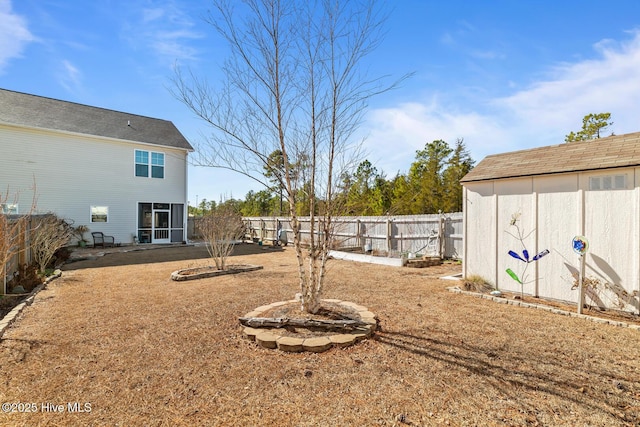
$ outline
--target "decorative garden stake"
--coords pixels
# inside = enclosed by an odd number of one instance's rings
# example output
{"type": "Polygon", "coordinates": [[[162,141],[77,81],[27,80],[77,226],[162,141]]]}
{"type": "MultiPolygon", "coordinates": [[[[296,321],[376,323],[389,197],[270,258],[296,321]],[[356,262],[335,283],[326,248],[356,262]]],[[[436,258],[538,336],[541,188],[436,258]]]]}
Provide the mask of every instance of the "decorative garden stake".
{"type": "Polygon", "coordinates": [[[574,251],[579,255],[579,269],[578,292],[579,292],[578,299],[578,314],[582,314],[584,302],[584,290],[583,286],[585,266],[586,257],[585,256],[589,246],[587,239],[583,236],[575,236],[572,241],[572,247],[574,251]]]}
{"type": "Polygon", "coordinates": [[[532,234],[535,230],[535,229],[523,236],[523,233],[518,225],[518,221],[520,218],[520,212],[512,215],[510,226],[515,227],[516,231],[516,235],[506,230],[506,233],[517,239],[519,241],[522,248],[522,255],[512,250],[508,250],[508,254],[512,257],[524,263],[524,267],[519,277],[513,270],[509,268],[506,269],[507,274],[520,285],[521,291],[521,298],[524,298],[523,289],[524,284],[528,283],[526,274],[528,266],[530,263],[538,260],[548,254],[549,254],[549,250],[543,250],[531,258],[529,252],[524,243],[524,240],[532,234]]]}

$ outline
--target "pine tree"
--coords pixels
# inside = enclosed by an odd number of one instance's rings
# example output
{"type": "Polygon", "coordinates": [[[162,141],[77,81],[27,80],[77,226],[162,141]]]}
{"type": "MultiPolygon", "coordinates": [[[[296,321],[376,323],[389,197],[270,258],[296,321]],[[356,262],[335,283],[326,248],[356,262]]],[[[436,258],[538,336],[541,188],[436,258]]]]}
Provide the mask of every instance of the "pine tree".
{"type": "Polygon", "coordinates": [[[576,133],[572,131],[567,135],[565,137],[565,142],[571,142],[597,139],[601,137],[601,133],[614,123],[610,119],[612,114],[608,113],[590,114],[584,116],[582,129],[576,133]]]}
{"type": "Polygon", "coordinates": [[[462,197],[462,186],[459,181],[473,168],[474,163],[465,146],[463,138],[458,138],[452,154],[447,163],[447,167],[443,174],[443,197],[442,210],[445,212],[458,212],[462,211],[463,202],[462,197]]]}

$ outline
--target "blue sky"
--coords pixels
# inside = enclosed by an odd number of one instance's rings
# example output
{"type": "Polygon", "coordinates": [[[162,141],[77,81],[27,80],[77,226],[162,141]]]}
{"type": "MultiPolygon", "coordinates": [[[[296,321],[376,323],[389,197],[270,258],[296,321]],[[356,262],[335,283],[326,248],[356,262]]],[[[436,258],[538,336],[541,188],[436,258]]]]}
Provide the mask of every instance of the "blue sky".
{"type": "MultiPolygon", "coordinates": [[[[633,0],[592,1],[588,0],[514,0],[458,1],[398,0],[386,2],[391,14],[386,26],[387,35],[379,49],[369,58],[371,73],[399,76],[411,71],[416,74],[400,88],[373,99],[358,136],[365,138],[366,157],[389,177],[407,171],[418,149],[438,138],[451,143],[462,137],[476,162],[490,154],[561,143],[568,132],[580,129],[584,114],[610,111],[614,124],[610,130],[618,134],[640,131],[640,2],[633,0]]],[[[209,6],[209,0],[0,0],[0,87],[23,92],[169,120],[194,144],[208,128],[168,93],[175,63],[215,80],[226,49],[202,17],[209,6]]],[[[190,167],[189,202],[233,197],[243,198],[247,191],[262,189],[241,175],[215,169],[190,167]]]]}

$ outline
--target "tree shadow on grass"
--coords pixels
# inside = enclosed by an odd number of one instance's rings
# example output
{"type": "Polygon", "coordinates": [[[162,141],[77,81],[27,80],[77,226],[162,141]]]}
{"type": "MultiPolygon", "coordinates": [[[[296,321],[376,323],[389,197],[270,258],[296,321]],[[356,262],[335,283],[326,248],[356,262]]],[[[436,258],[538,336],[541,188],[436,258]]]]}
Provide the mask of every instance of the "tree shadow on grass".
{"type": "Polygon", "coordinates": [[[45,345],[56,345],[48,341],[44,340],[11,338],[5,338],[4,336],[0,338],[0,342],[3,348],[4,356],[8,357],[15,362],[24,362],[31,351],[45,345]]]}
{"type": "MultiPolygon", "coordinates": [[[[101,256],[92,256],[87,259],[82,259],[65,264],[61,269],[64,271],[93,268],[168,262],[193,260],[210,258],[207,248],[203,245],[173,245],[171,246],[139,247],[130,247],[124,248],[111,252],[107,251],[101,256]]],[[[234,248],[230,256],[253,255],[281,252],[283,249],[279,247],[263,246],[251,244],[238,244],[234,248]]]]}
{"type": "Polygon", "coordinates": [[[634,399],[631,393],[621,394],[615,392],[616,385],[625,390],[624,384],[633,383],[633,379],[625,378],[606,372],[595,372],[591,367],[581,369],[573,360],[568,360],[564,363],[558,359],[543,355],[532,349],[530,355],[507,354],[499,349],[486,349],[451,340],[445,340],[385,330],[373,336],[376,341],[416,355],[426,357],[462,370],[483,379],[482,384],[493,387],[495,392],[533,412],[541,409],[526,399],[527,393],[543,393],[582,407],[592,413],[596,412],[610,420],[613,424],[633,422],[640,423],[640,416],[628,412],[621,417],[621,399],[630,407],[634,407],[634,399]],[[594,381],[600,386],[600,390],[587,390],[594,381]],[[602,384],[611,386],[611,392],[602,393],[602,384]]]}

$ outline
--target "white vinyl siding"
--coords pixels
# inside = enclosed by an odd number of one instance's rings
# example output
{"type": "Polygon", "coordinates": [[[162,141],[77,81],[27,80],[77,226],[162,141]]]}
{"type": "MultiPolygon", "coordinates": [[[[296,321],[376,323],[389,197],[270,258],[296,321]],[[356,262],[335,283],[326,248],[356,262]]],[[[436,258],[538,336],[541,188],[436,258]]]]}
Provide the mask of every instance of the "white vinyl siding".
{"type": "Polygon", "coordinates": [[[120,140],[24,128],[0,124],[0,139],[2,143],[2,154],[0,158],[0,180],[12,201],[14,196],[19,197],[16,201],[24,212],[24,205],[31,206],[32,200],[36,201],[36,213],[54,212],[60,216],[73,221],[75,226],[86,225],[93,231],[100,231],[115,237],[116,241],[124,244],[131,243],[137,228],[137,202],[152,200],[187,205],[187,150],[162,146],[164,179],[140,179],[132,171],[132,153],[136,150],[147,152],[155,152],[150,145],[120,140]],[[90,206],[108,206],[108,222],[91,223],[90,206]]]}

